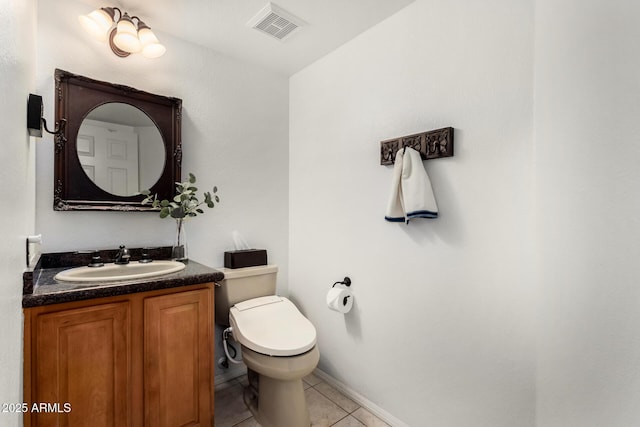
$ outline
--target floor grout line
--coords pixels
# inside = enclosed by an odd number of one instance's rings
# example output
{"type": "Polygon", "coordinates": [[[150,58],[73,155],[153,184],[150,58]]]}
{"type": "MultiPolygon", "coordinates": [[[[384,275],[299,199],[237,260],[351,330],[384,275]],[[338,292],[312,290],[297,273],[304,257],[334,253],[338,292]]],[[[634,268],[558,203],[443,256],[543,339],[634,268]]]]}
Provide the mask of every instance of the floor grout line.
{"type": "MultiPolygon", "coordinates": [[[[325,397],[340,408],[347,413],[347,416],[352,414],[362,407],[360,405],[337,390],[336,391],[346,398],[353,402],[357,405],[357,408],[352,411],[350,411],[346,408],[342,407],[339,403],[335,401],[329,396],[328,396],[320,390],[315,387],[317,386],[312,386],[312,388],[325,397]]],[[[325,382],[321,381],[323,382],[316,384],[318,385],[325,382]]]]}

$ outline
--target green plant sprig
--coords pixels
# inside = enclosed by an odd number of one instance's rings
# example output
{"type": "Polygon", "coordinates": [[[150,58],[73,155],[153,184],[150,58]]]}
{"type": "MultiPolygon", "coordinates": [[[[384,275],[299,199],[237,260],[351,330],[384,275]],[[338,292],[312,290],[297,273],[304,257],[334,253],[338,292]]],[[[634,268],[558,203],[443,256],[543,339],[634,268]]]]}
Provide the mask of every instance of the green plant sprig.
{"type": "Polygon", "coordinates": [[[196,179],[195,174],[189,173],[189,177],[187,181],[181,182],[176,182],[176,194],[172,200],[158,200],[157,194],[151,195],[150,190],[144,190],[140,193],[146,196],[142,203],[143,205],[151,203],[152,207],[160,209],[159,217],[164,218],[169,217],[177,219],[182,219],[190,217],[194,217],[205,212],[200,207],[205,204],[208,208],[213,208],[220,200],[217,194],[217,187],[213,186],[213,192],[203,192],[204,200],[200,201],[195,194],[198,188],[194,186],[196,179]]]}

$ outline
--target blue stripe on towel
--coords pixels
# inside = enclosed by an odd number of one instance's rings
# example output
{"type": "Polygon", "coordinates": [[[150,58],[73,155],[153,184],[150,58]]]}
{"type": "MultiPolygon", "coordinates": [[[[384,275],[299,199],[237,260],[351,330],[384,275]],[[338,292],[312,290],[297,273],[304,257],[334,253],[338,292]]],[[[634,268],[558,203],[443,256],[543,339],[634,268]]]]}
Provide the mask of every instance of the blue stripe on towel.
{"type": "Polygon", "coordinates": [[[405,218],[403,217],[391,217],[385,216],[385,220],[391,222],[404,222],[405,220],[405,218]]]}
{"type": "Polygon", "coordinates": [[[434,212],[426,210],[418,210],[420,211],[415,211],[407,213],[407,221],[408,219],[419,218],[438,218],[438,212],[434,212]]]}

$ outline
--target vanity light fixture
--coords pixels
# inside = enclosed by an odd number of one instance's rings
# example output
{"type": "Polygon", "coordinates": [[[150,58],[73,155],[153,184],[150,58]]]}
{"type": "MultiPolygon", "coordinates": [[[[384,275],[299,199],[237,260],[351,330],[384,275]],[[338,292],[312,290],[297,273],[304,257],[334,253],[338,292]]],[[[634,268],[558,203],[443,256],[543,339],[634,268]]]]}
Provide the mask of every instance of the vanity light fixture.
{"type": "Polygon", "coordinates": [[[120,57],[126,57],[133,53],[139,53],[148,58],[156,58],[161,56],[165,53],[166,49],[147,25],[137,16],[130,17],[127,12],[123,12],[117,7],[103,7],[88,14],[79,16],[79,20],[82,26],[91,36],[100,41],[108,41],[110,47],[114,54],[120,57]]]}

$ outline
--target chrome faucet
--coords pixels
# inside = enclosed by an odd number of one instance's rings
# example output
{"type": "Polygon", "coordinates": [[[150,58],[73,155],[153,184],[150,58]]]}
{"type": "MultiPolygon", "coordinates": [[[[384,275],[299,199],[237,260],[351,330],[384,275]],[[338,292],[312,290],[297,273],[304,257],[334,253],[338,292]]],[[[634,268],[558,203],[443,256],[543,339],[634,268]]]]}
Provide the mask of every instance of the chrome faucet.
{"type": "Polygon", "coordinates": [[[120,245],[117,253],[115,257],[114,263],[117,264],[121,265],[128,264],[130,260],[130,255],[129,251],[124,245],[120,245]]]}

